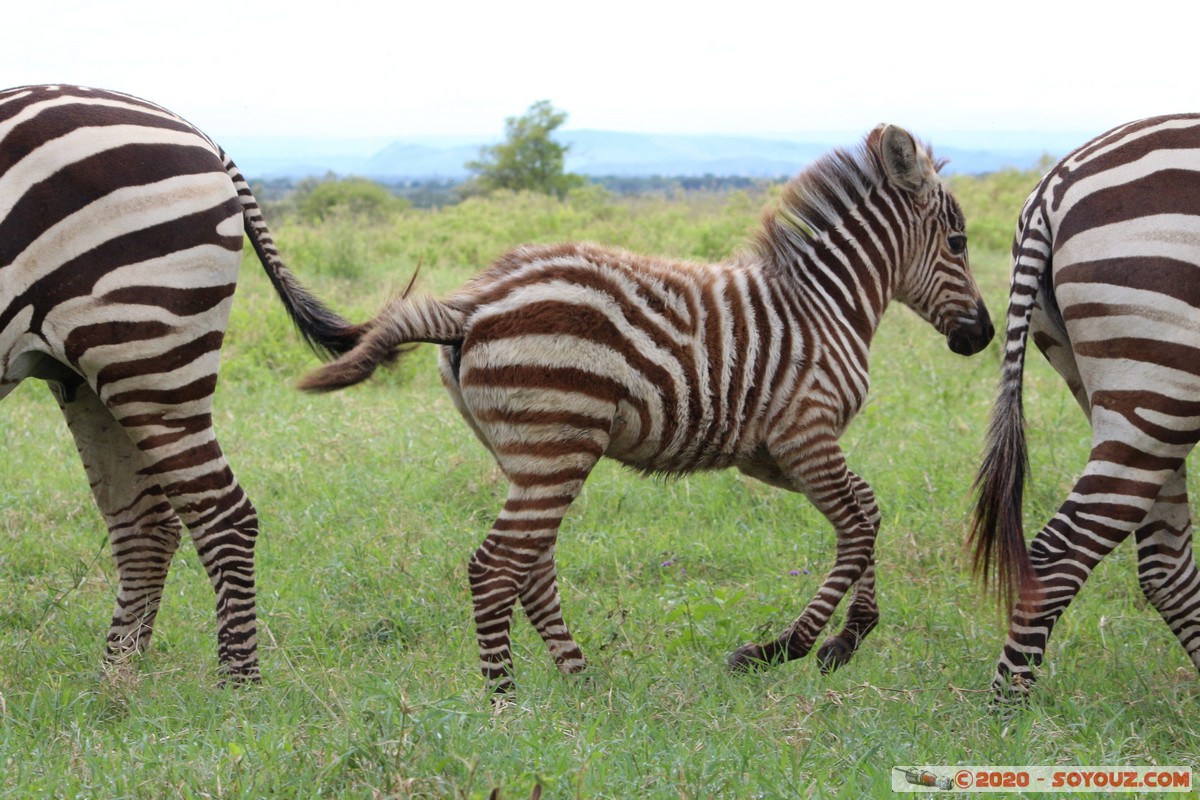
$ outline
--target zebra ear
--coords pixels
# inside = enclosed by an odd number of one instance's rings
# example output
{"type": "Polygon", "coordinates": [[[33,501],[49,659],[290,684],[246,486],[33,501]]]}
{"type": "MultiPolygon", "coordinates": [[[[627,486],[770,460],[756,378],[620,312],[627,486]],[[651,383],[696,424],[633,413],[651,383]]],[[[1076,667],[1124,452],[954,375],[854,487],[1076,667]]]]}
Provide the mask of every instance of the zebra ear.
{"type": "Polygon", "coordinates": [[[892,125],[882,125],[875,130],[879,132],[879,145],[883,163],[888,177],[894,184],[908,191],[922,195],[928,191],[936,177],[936,172],[927,154],[918,145],[910,133],[903,129],[892,125]]]}

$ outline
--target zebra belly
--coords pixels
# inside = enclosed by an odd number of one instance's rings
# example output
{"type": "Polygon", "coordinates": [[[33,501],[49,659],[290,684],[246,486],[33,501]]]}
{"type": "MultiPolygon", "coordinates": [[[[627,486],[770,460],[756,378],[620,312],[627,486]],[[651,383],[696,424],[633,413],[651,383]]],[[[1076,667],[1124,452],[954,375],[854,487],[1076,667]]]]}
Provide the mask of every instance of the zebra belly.
{"type": "Polygon", "coordinates": [[[655,428],[649,425],[634,403],[619,403],[612,430],[611,442],[605,455],[627,466],[649,473],[683,473],[697,471],[722,469],[734,466],[743,461],[754,448],[741,441],[734,441],[718,432],[714,418],[703,417],[692,420],[673,418],[655,428]]]}

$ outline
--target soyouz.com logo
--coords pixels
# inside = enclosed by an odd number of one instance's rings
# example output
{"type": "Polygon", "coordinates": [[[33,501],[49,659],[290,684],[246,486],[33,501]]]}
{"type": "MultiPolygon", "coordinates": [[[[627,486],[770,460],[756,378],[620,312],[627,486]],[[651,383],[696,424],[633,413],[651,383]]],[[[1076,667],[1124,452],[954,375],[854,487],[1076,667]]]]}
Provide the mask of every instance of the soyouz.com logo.
{"type": "Polygon", "coordinates": [[[943,766],[928,766],[894,767],[892,773],[892,789],[896,792],[1060,792],[1157,792],[1186,793],[1191,791],[1193,785],[1191,768],[1182,766],[1108,766],[1104,767],[1082,766],[943,766]]]}

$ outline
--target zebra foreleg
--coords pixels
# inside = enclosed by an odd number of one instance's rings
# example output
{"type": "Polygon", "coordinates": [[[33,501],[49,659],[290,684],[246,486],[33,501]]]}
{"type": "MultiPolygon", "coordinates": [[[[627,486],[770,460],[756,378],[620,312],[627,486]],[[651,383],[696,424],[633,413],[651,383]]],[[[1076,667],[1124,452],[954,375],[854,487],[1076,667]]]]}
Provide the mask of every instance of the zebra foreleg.
{"type": "Polygon", "coordinates": [[[71,431],[87,474],[93,495],[107,525],[118,578],[118,594],[107,641],[106,656],[111,662],[122,663],[133,653],[145,651],[149,645],[171,559],[180,541],[181,522],[157,483],[139,472],[147,463],[120,425],[87,384],[75,385],[69,393],[60,383],[50,383],[51,387],[71,431]]]}
{"type": "MultiPolygon", "coordinates": [[[[748,644],[737,649],[729,659],[730,669],[739,671],[803,657],[807,655],[838,604],[850,588],[870,570],[878,522],[878,512],[864,509],[859,501],[858,483],[864,483],[846,469],[843,455],[834,441],[810,442],[810,446],[802,450],[787,452],[787,462],[777,457],[786,472],[793,471],[801,477],[793,481],[833,525],[837,536],[837,551],[835,564],[815,596],[798,619],[775,640],[760,644],[748,644]],[[789,471],[785,465],[789,462],[795,466],[789,471]]],[[[863,595],[861,623],[879,615],[874,603],[873,580],[868,581],[869,593],[863,595]]],[[[859,632],[851,630],[854,647],[873,626],[873,622],[859,632]]]]}
{"type": "MultiPolygon", "coordinates": [[[[848,663],[863,640],[878,624],[879,614],[875,591],[875,565],[873,559],[854,586],[854,591],[843,628],[839,633],[827,639],[818,650],[817,659],[822,673],[829,673],[848,663]]],[[[854,473],[849,472],[860,505],[866,511],[877,535],[881,519],[873,492],[865,480],[854,473]]]]}
{"type": "Polygon", "coordinates": [[[875,595],[874,582],[875,566],[871,562],[855,585],[854,592],[843,627],[837,634],[826,639],[817,652],[818,665],[823,674],[827,674],[843,666],[849,662],[863,640],[876,626],[879,620],[879,613],[875,595]]]}
{"type": "Polygon", "coordinates": [[[1200,670],[1200,573],[1197,569],[1193,553],[1192,525],[1189,512],[1185,467],[1181,467],[1164,487],[1145,523],[1136,531],[1139,583],[1144,594],[1176,636],[1196,667],[1200,670]]]}

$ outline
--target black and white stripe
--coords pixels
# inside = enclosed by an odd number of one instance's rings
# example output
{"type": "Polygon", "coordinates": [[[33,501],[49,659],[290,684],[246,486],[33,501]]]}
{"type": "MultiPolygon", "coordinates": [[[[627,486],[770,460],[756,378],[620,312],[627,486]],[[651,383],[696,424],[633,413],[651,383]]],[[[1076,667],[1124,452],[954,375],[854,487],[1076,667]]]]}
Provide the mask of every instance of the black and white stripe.
{"type": "Polygon", "coordinates": [[[836,565],[801,617],[773,642],[740,648],[731,661],[735,668],[805,656],[845,593],[855,588],[845,626],[818,654],[823,670],[844,664],[878,619],[874,590],[873,548],[880,517],[869,485],[849,470],[836,440],[866,399],[868,346],[888,302],[898,298],[930,321],[957,353],[976,353],[992,338],[992,326],[968,268],[963,217],[927,152],[902,129],[880,126],[857,151],[830,154],[791,183],[750,252],[725,263],[700,265],[663,260],[583,244],[525,247],[511,252],[445,301],[403,296],[382,313],[357,349],[305,380],[306,389],[329,390],[362,381],[407,342],[440,343],[442,379],[468,424],[493,454],[510,481],[508,500],[469,568],[483,673],[500,690],[511,682],[510,619],[518,598],[564,673],[582,670],[586,663],[562,618],[553,557],[560,521],[601,455],[649,473],[678,473],[732,466],[776,486],[805,494],[834,525],[838,542],[836,565]]]}
{"type": "Polygon", "coordinates": [[[341,353],[354,344],[359,332],[298,286],[280,260],[256,202],[236,167],[215,144],[186,121],[151,103],[121,94],[73,86],[28,86],[0,92],[0,399],[27,377],[48,381],[72,431],[99,507],[108,526],[119,579],[118,597],[108,640],[109,657],[116,658],[147,647],[170,561],[186,526],[216,589],[219,655],[223,671],[236,678],[258,677],[252,551],[259,526],[256,513],[225,460],[212,428],[211,408],[221,345],[235,287],[245,230],[293,319],[309,343],[322,353],[341,353]]]}
{"type": "Polygon", "coordinates": [[[1030,688],[1055,623],[1100,560],[1132,533],[1137,541],[1140,586],[1200,669],[1200,577],[1194,564],[1184,460],[1200,437],[1200,114],[1143,119],[1111,130],[1074,151],[1044,177],[1023,207],[1013,247],[1014,262],[1003,373],[985,460],[977,483],[980,491],[973,528],[976,565],[986,576],[994,571],[1003,594],[1017,604],[994,681],[998,699],[1022,698],[1030,688]],[[1030,336],[1071,390],[1092,425],[1091,451],[1084,471],[1060,509],[1025,549],[1021,513],[1026,454],[1021,397],[1024,357],[1030,336]]]}

